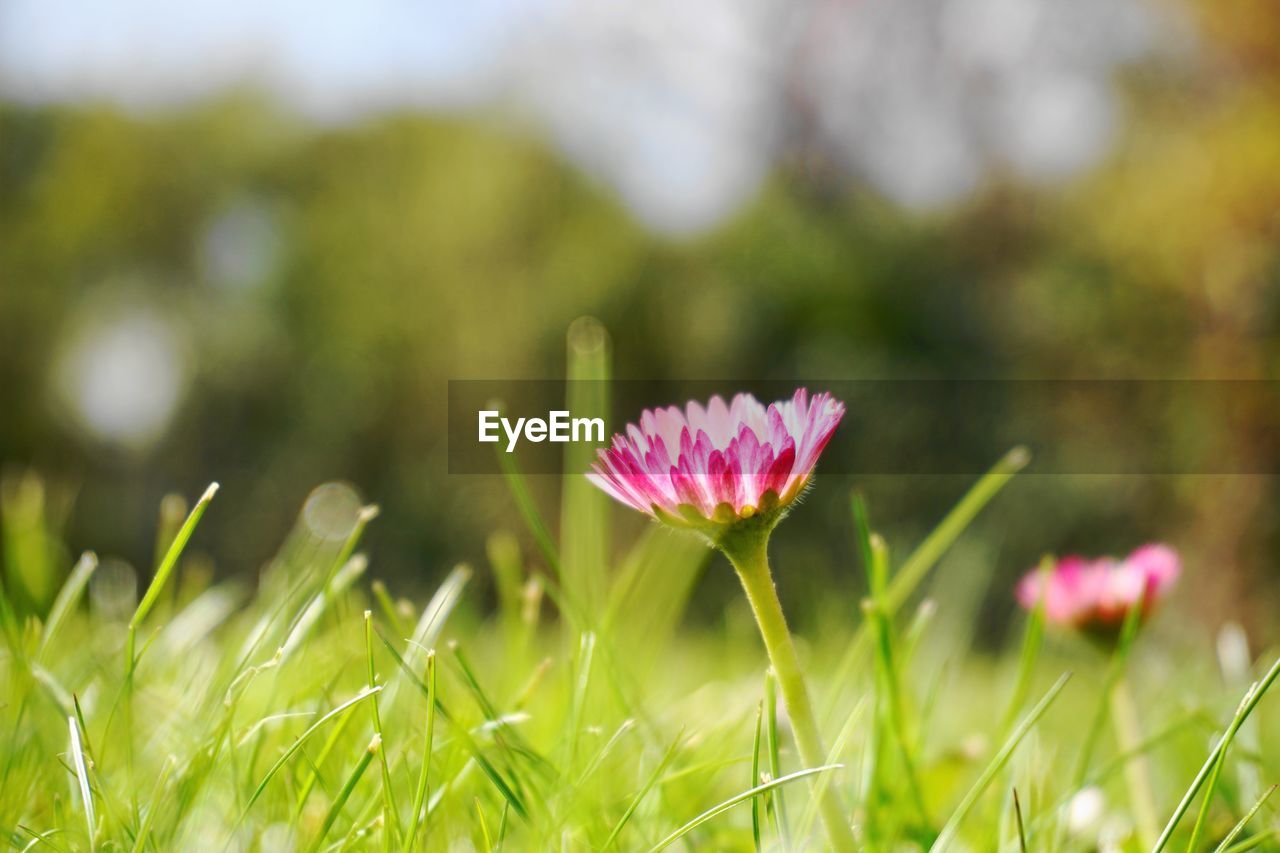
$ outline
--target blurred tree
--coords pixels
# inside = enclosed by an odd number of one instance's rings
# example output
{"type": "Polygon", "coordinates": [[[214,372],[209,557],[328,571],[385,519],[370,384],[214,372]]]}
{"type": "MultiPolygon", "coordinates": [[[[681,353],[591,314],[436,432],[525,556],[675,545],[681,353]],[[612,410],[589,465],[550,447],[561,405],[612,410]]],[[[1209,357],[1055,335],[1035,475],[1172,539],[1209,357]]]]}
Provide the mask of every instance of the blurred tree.
{"type": "MultiPolygon", "coordinates": [[[[1156,57],[1125,80],[1135,119],[1108,163],[1088,179],[1034,190],[1009,178],[945,213],[904,213],[823,164],[823,152],[799,147],[755,201],[719,230],[695,240],[660,239],[637,225],[607,191],[511,128],[480,116],[438,119],[399,113],[336,128],[300,124],[251,94],[143,119],[99,108],[0,108],[0,463],[30,465],[80,489],[71,524],[73,542],[147,563],[159,498],[176,488],[192,496],[216,477],[230,500],[201,530],[228,567],[250,572],[270,555],[312,485],[345,478],[385,509],[368,540],[382,574],[425,586],[457,557],[477,558],[489,530],[517,525],[500,481],[445,475],[445,380],[454,378],[562,376],[565,329],[576,316],[595,314],[611,332],[618,378],[1272,377],[1275,365],[1280,191],[1280,63],[1273,50],[1280,12],[1263,2],[1197,5],[1203,39],[1191,58],[1156,57]],[[67,375],[85,360],[110,361],[89,332],[145,306],[178,343],[159,358],[184,364],[160,437],[135,446],[94,436],[67,375]]],[[[1024,479],[972,555],[1000,562],[998,581],[1010,578],[1048,550],[1125,551],[1144,538],[1173,538],[1199,565],[1239,569],[1233,586],[1204,571],[1224,599],[1262,572],[1279,528],[1272,481],[1258,478],[1116,478],[1024,479]]],[[[834,579],[851,586],[850,557],[844,502],[835,492],[778,538],[809,567],[783,594],[812,596],[834,579]]],[[[864,479],[876,519],[902,544],[927,528],[966,485],[963,477],[864,479]]],[[[1180,429],[1197,452],[1222,453],[1269,470],[1278,461],[1247,413],[1229,433],[1201,436],[1194,412],[1152,413],[1180,429]]],[[[1076,461],[1103,448],[1121,458],[1136,431],[1064,399],[1060,423],[1098,422],[1100,433],[1039,436],[1076,461]]],[[[1010,599],[998,585],[991,608],[1004,618],[1010,599]]],[[[551,500],[558,483],[536,477],[538,496],[551,500]]],[[[863,418],[895,418],[872,400],[863,418]]],[[[732,595],[727,572],[707,579],[732,595]]],[[[702,596],[709,613],[724,598],[702,596]]]]}

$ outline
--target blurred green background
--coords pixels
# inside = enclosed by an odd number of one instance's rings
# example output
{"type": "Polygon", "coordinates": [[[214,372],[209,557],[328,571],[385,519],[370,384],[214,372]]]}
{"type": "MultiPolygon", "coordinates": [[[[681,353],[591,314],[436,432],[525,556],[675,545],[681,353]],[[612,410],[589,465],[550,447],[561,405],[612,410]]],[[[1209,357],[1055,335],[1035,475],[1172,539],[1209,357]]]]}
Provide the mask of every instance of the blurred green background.
{"type": "MultiPolygon", "coordinates": [[[[401,100],[321,118],[250,80],[143,107],[94,85],[51,92],[38,75],[66,57],[7,65],[0,133],[0,505],[11,566],[32,517],[44,514],[72,545],[148,567],[161,497],[176,491],[193,498],[213,479],[224,488],[196,543],[224,573],[254,574],[275,552],[314,486],[340,480],[384,511],[365,539],[377,572],[407,593],[432,588],[455,561],[483,562],[485,536],[497,529],[522,530],[501,480],[445,474],[445,400],[447,379],[562,377],[569,324],[587,314],[609,329],[616,377],[658,379],[761,378],[1276,378],[1280,323],[1280,7],[1262,0],[1141,6],[1146,36],[1107,53],[1095,29],[1046,28],[1051,41],[1002,69],[957,61],[974,86],[897,125],[893,119],[949,73],[947,61],[919,47],[915,88],[901,86],[902,67],[788,69],[709,90],[732,103],[738,91],[773,93],[765,118],[727,136],[763,166],[730,200],[688,209],[710,160],[619,162],[627,145],[601,132],[616,112],[643,126],[654,105],[605,73],[588,73],[587,119],[527,120],[527,109],[500,96],[461,107],[401,100]],[[991,120],[986,92],[1032,80],[1031,56],[1057,49],[1110,107],[1074,114],[1071,86],[1044,88],[1027,110],[991,120]],[[1044,144],[1099,115],[1104,139],[1088,157],[1043,160],[1044,144]],[[912,145],[954,140],[970,147],[919,153],[912,145]]],[[[1189,565],[1179,605],[1210,625],[1230,615],[1273,639],[1278,496],[1272,477],[1035,476],[1035,464],[982,519],[955,558],[988,580],[988,633],[998,640],[1012,605],[1007,582],[1047,552],[1121,553],[1151,538],[1173,542],[1189,565]]],[[[830,477],[775,540],[791,610],[801,624],[819,608],[852,606],[829,589],[858,590],[847,512],[848,477],[830,477]]],[[[900,551],[927,530],[968,485],[967,477],[862,478],[876,521],[900,551]]],[[[1246,413],[1220,434],[1206,434],[1194,411],[1166,415],[1193,442],[1271,470],[1279,462],[1246,413]]],[[[734,591],[732,575],[714,562],[690,618],[713,620],[734,591]]],[[[603,56],[632,19],[577,37],[603,56]]],[[[918,9],[922,32],[951,27],[947,3],[918,9]]],[[[559,479],[536,477],[532,485],[553,518],[559,479]]],[[[643,522],[619,510],[615,548],[631,541],[643,522]]],[[[837,32],[867,21],[836,3],[837,32]]],[[[1078,412],[1106,435],[1112,412],[1078,412]]],[[[574,80],[581,67],[546,68],[547,80],[574,80]]],[[[35,608],[50,590],[26,589],[35,608]]],[[[69,568],[72,552],[47,556],[69,568]]]]}

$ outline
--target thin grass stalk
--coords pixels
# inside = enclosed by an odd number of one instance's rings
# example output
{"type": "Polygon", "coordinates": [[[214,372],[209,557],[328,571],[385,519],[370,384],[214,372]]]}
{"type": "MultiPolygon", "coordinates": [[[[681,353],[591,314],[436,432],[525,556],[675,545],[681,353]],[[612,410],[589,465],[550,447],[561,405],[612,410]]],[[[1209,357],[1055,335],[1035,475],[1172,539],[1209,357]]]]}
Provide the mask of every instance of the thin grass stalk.
{"type": "Polygon", "coordinates": [[[49,646],[58,635],[66,619],[79,602],[98,564],[97,556],[91,551],[86,551],[79,559],[66,581],[62,586],[51,607],[42,629],[40,643],[34,656],[34,661],[41,661],[45,659],[49,646]]]}
{"type": "Polygon", "coordinates": [[[908,734],[905,710],[902,702],[899,678],[893,649],[890,619],[884,607],[884,600],[889,562],[887,544],[876,534],[869,534],[869,543],[872,555],[870,618],[874,621],[877,635],[877,658],[879,675],[887,701],[883,710],[887,715],[890,731],[898,747],[909,792],[921,827],[929,827],[931,822],[916,769],[911,740],[908,734]]]}
{"type": "MultiPolygon", "coordinates": [[[[1158,833],[1159,829],[1148,764],[1144,754],[1136,753],[1133,759],[1125,764],[1125,776],[1139,841],[1144,849],[1149,849],[1158,833]]],[[[1137,707],[1127,678],[1122,675],[1117,682],[1111,696],[1113,721],[1120,750],[1124,753],[1132,752],[1144,740],[1137,707]]]]}
{"type": "Polygon", "coordinates": [[[1028,617],[1020,650],[1018,669],[1014,687],[1000,727],[1001,737],[1003,739],[1021,711],[1029,693],[1044,636],[1047,581],[1054,564],[1052,557],[1046,556],[1041,561],[1039,568],[1040,587],[1042,591],[1028,617]]]}
{"type": "Polygon", "coordinates": [[[1015,821],[1020,853],[1027,853],[1028,848],[1023,816],[1020,799],[1015,786],[1012,793],[1015,821]]]}
{"type": "Polygon", "coordinates": [[[1280,659],[1277,659],[1261,680],[1253,684],[1242,699],[1227,730],[1219,740],[1180,801],[1152,849],[1152,853],[1160,853],[1168,844],[1179,822],[1189,808],[1191,803],[1212,772],[1214,767],[1225,754],[1240,727],[1247,719],[1280,674],[1280,659]]]}
{"type": "Polygon", "coordinates": [[[309,849],[310,853],[315,853],[320,850],[327,836],[350,797],[352,792],[367,769],[375,754],[381,751],[381,739],[375,734],[353,771],[344,784],[338,795],[330,806],[320,830],[309,849]]]}
{"type": "Polygon", "coordinates": [[[800,779],[835,770],[842,769],[843,765],[836,764],[816,767],[798,771],[762,784],[734,796],[703,812],[664,838],[660,842],[650,849],[649,853],[658,853],[702,824],[741,803],[800,779]]]}
{"type": "Polygon", "coordinates": [[[209,485],[175,536],[128,624],[126,643],[126,673],[130,681],[137,663],[134,655],[137,630],[158,599],[176,566],[177,562],[205,511],[218,490],[219,484],[215,482],[209,485]]]}
{"type": "Polygon", "coordinates": [[[95,813],[93,798],[89,782],[87,766],[81,740],[79,726],[75,717],[68,717],[68,725],[70,736],[70,750],[85,816],[88,843],[91,851],[97,848],[96,837],[97,819],[95,813]]]}
{"type": "MultiPolygon", "coordinates": [[[[978,480],[926,538],[906,559],[886,592],[886,609],[892,617],[913,593],[922,581],[978,514],[1030,461],[1030,452],[1020,445],[1007,452],[983,477],[978,480]]],[[[864,623],[856,632],[835,672],[834,684],[848,683],[858,662],[870,649],[872,639],[870,626],[864,623]]],[[[828,708],[823,716],[829,716],[834,708],[828,708]]],[[[837,698],[833,692],[832,703],[837,698]]]]}
{"type": "Polygon", "coordinates": [[[404,836],[403,853],[408,853],[413,847],[421,820],[423,807],[427,800],[430,765],[434,747],[434,737],[437,687],[436,676],[436,656],[434,650],[428,651],[424,679],[428,688],[426,697],[427,709],[423,741],[423,758],[415,790],[409,828],[404,836]]]}
{"type": "MultiPolygon", "coordinates": [[[[768,778],[777,779],[783,776],[780,753],[781,739],[779,733],[777,711],[777,679],[774,670],[770,669],[765,673],[764,694],[766,755],[769,761],[768,778]]],[[[765,798],[780,845],[784,849],[790,849],[790,827],[783,793],[776,789],[765,798]]],[[[758,778],[752,785],[761,783],[758,778]]]]}
{"type": "MultiPolygon", "coordinates": [[[[755,723],[750,778],[752,788],[760,782],[760,761],[764,707],[763,700],[758,704],[755,723]]],[[[752,798],[752,824],[753,846],[757,853],[762,850],[761,841],[761,823],[760,819],[761,797],[757,796],[752,798]]]]}
{"type": "Polygon", "coordinates": [[[1216,847],[1213,853],[1223,853],[1231,847],[1235,840],[1244,830],[1257,814],[1276,789],[1278,785],[1272,785],[1262,794],[1249,810],[1235,825],[1216,847]]]}
{"type": "MultiPolygon", "coordinates": [[[[583,616],[588,620],[585,624],[566,626],[566,649],[574,648],[574,630],[595,629],[604,610],[607,581],[609,498],[584,477],[596,455],[593,442],[570,442],[565,445],[560,527],[561,583],[579,605],[583,616]]],[[[608,334],[598,320],[583,316],[572,323],[567,334],[567,361],[566,408],[577,418],[599,419],[603,423],[609,417],[609,388],[610,362],[608,334]]]]}
{"type": "Polygon", "coordinates": [[[1122,679],[1131,649],[1141,622],[1145,601],[1145,592],[1143,598],[1126,614],[1118,639],[1110,657],[1095,711],[1081,748],[1073,778],[1073,788],[1079,790],[1088,774],[1091,761],[1097,742],[1106,723],[1111,703],[1111,697],[1117,683],[1122,679]]]}
{"type": "Polygon", "coordinates": [[[684,741],[684,733],[681,729],[657,765],[647,778],[611,831],[601,849],[609,849],[614,845],[623,829],[634,814],[643,800],[658,782],[666,768],[670,766],[684,741]]]}
{"type": "Polygon", "coordinates": [[[952,814],[930,849],[934,853],[946,850],[955,839],[962,823],[987,788],[1009,760],[1023,738],[1047,711],[1071,677],[1069,672],[1063,674],[1037,704],[1027,714],[1015,729],[952,814]]]}
{"type": "MultiPolygon", "coordinates": [[[[393,787],[385,749],[378,749],[378,755],[382,780],[382,792],[384,808],[383,846],[385,850],[389,850],[394,840],[400,836],[398,813],[394,798],[393,787]]],[[[367,686],[371,690],[377,686],[374,656],[372,621],[372,611],[364,610],[364,629],[367,669],[367,686]]],[[[370,706],[375,733],[380,742],[386,741],[378,703],[378,696],[371,697],[370,706]]]]}

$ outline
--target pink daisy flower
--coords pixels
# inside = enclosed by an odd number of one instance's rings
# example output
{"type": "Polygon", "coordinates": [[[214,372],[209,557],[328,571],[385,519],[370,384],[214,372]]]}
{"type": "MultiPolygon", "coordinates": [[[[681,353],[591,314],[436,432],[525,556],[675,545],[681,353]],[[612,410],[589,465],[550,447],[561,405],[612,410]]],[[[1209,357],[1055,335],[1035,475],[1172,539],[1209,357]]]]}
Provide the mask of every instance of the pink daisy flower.
{"type": "Polygon", "coordinates": [[[844,405],[825,392],[811,397],[803,387],[790,399],[765,406],[749,394],[737,394],[728,405],[717,395],[704,406],[692,400],[683,411],[675,406],[644,411],[638,424],[628,424],[624,434],[614,435],[611,447],[601,449],[588,479],[618,501],[666,522],[696,528],[725,525],[765,513],[781,514],[808,485],[819,457],[845,413],[844,405]]]}
{"type": "Polygon", "coordinates": [[[1050,622],[1097,633],[1112,633],[1122,625],[1127,614],[1141,601],[1145,601],[1143,619],[1168,591],[1180,573],[1180,560],[1173,548],[1160,544],[1150,544],[1137,549],[1122,561],[1109,558],[1090,560],[1077,556],[1064,557],[1045,574],[1039,568],[1028,572],[1019,583],[1016,592],[1019,603],[1027,610],[1033,610],[1043,596],[1046,619],[1050,622]]]}

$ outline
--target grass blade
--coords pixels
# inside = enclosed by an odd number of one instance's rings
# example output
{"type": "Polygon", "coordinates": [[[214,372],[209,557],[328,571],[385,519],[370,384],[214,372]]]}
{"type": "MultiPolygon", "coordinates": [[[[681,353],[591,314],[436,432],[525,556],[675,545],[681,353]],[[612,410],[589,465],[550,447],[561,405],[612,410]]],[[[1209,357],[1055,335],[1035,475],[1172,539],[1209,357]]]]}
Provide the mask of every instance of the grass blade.
{"type": "Polygon", "coordinates": [[[427,712],[424,736],[424,755],[414,795],[410,826],[404,837],[403,852],[407,853],[412,849],[421,820],[423,807],[427,799],[429,772],[434,742],[435,713],[437,684],[436,677],[436,656],[434,651],[428,651],[425,678],[427,689],[427,712]]]}
{"type": "Polygon", "coordinates": [[[145,850],[158,809],[160,797],[163,793],[174,764],[172,755],[164,763],[152,792],[149,804],[140,826],[132,848],[132,853],[141,853],[145,850]]]}
{"type": "Polygon", "coordinates": [[[249,799],[242,812],[239,823],[262,794],[273,777],[306,742],[325,724],[362,701],[378,694],[384,688],[380,687],[367,688],[328,712],[303,732],[285,751],[268,770],[249,799]]]}
{"type": "Polygon", "coordinates": [[[63,585],[51,607],[43,629],[39,646],[35,655],[35,660],[42,660],[49,645],[57,635],[64,621],[79,601],[98,563],[97,555],[87,550],[78,560],[67,580],[63,585]]]}
{"type": "Polygon", "coordinates": [[[887,545],[879,535],[871,533],[867,539],[873,561],[870,568],[872,598],[867,612],[876,632],[877,668],[879,680],[886,699],[881,711],[888,717],[890,731],[898,747],[909,791],[921,826],[928,827],[931,823],[916,770],[911,739],[907,733],[905,713],[893,647],[891,620],[886,609],[884,600],[889,561],[887,545]]]}
{"type": "Polygon", "coordinates": [[[518,540],[508,532],[500,531],[490,535],[486,542],[486,553],[493,575],[498,601],[498,608],[510,648],[509,654],[516,654],[521,637],[524,577],[525,572],[523,560],[518,540]]]}
{"type": "MultiPolygon", "coordinates": [[[[1030,452],[1024,447],[1016,447],[999,460],[961,499],[937,526],[904,562],[885,593],[884,599],[886,614],[891,618],[913,593],[929,572],[978,514],[1030,460],[1030,452]]],[[[872,639],[869,623],[864,623],[858,630],[836,670],[834,682],[839,684],[848,682],[858,662],[869,649],[872,639]]],[[[839,691],[832,691],[832,702],[839,696],[839,691]]]]}
{"type": "Polygon", "coordinates": [[[1002,770],[1023,738],[1039,720],[1057,697],[1071,676],[1069,672],[1062,675],[1015,729],[952,814],[933,845],[930,851],[943,851],[952,843],[963,821],[998,773],[1002,770]]]}
{"type": "Polygon", "coordinates": [[[196,504],[175,536],[159,565],[146,592],[137,607],[129,623],[126,643],[127,655],[127,671],[131,676],[136,664],[134,653],[137,629],[155,604],[168,581],[181,555],[206,509],[218,490],[219,484],[215,482],[210,484],[196,504]]]}
{"type": "Polygon", "coordinates": [[[377,518],[380,513],[380,508],[373,503],[360,508],[356,513],[353,525],[331,563],[323,582],[321,588],[326,589],[330,586],[338,572],[349,562],[368,524],[377,518]]]}
{"type": "MultiPolygon", "coordinates": [[[[1042,593],[1038,598],[1027,619],[1019,657],[1019,664],[1014,687],[1000,729],[1002,738],[1015,722],[1025,703],[1031,684],[1044,636],[1046,595],[1042,593]]],[[[1053,566],[1052,558],[1047,556],[1042,559],[1039,569],[1042,590],[1048,590],[1046,579],[1053,566]]]]}
{"type": "Polygon", "coordinates": [[[398,635],[406,635],[408,632],[397,611],[396,605],[391,596],[384,582],[380,580],[374,580],[370,586],[384,618],[393,631],[398,635]]]}
{"type": "MultiPolygon", "coordinates": [[[[777,719],[776,677],[770,669],[766,672],[765,685],[765,741],[769,763],[770,779],[777,779],[783,777],[780,758],[780,740],[777,719]]],[[[789,823],[781,790],[772,793],[768,799],[771,805],[776,831],[783,849],[789,849],[789,823]]],[[[756,779],[752,784],[759,784],[760,780],[756,779]]]]}
{"type": "Polygon", "coordinates": [[[745,801],[767,792],[772,791],[794,781],[821,773],[842,768],[842,764],[833,764],[798,771],[756,786],[724,801],[703,812],[666,837],[651,849],[649,853],[657,853],[670,845],[700,825],[745,801]]]}
{"type": "MultiPolygon", "coordinates": [[[[609,498],[584,476],[595,457],[595,444],[591,441],[574,441],[565,444],[560,527],[562,563],[560,581],[566,592],[579,604],[582,613],[595,620],[603,610],[607,578],[609,498]]],[[[609,337],[603,326],[594,318],[582,317],[572,323],[567,334],[567,359],[566,408],[576,418],[597,418],[606,423],[609,416],[609,337]]]]}
{"type": "Polygon", "coordinates": [[[658,781],[661,775],[674,759],[683,740],[683,729],[672,743],[658,764],[646,780],[614,827],[603,845],[604,850],[612,847],[624,827],[633,815],[643,800],[658,781]]]}
{"type": "Polygon", "coordinates": [[[909,597],[931,569],[979,513],[1030,460],[1030,452],[1021,446],[1010,451],[972,487],[943,520],[904,561],[886,593],[886,605],[890,613],[896,612],[909,597]]]}
{"type": "Polygon", "coordinates": [[[1122,679],[1132,645],[1135,639],[1145,605],[1145,594],[1139,605],[1130,609],[1123,623],[1119,640],[1110,658],[1096,709],[1082,745],[1074,777],[1074,788],[1080,789],[1088,774],[1093,752],[1101,732],[1106,723],[1112,695],[1117,685],[1122,679]]]}
{"type": "Polygon", "coordinates": [[[1233,845],[1225,850],[1224,853],[1243,853],[1261,846],[1274,838],[1280,831],[1280,829],[1274,828],[1263,831],[1257,835],[1233,845]]]}
{"type": "Polygon", "coordinates": [[[1027,843],[1023,815],[1019,797],[1016,787],[1012,789],[1013,802],[1017,833],[1018,833],[1019,847],[1020,853],[1027,853],[1027,843]]]}
{"type": "Polygon", "coordinates": [[[1245,721],[1280,674],[1280,660],[1278,658],[1262,679],[1252,685],[1243,698],[1227,730],[1213,749],[1176,808],[1154,846],[1151,853],[1160,853],[1167,845],[1179,822],[1221,758],[1226,752],[1240,727],[1245,721]]]}
{"type": "Polygon", "coordinates": [[[502,473],[520,514],[544,559],[553,577],[560,579],[562,569],[560,557],[554,540],[514,459],[514,455],[500,451],[497,455],[502,473]]]}
{"type": "Polygon", "coordinates": [[[1224,838],[1215,849],[1213,853],[1223,853],[1231,847],[1235,840],[1243,831],[1274,792],[1278,786],[1272,784],[1259,798],[1250,809],[1224,838]]]}
{"type": "Polygon", "coordinates": [[[381,753],[381,738],[375,734],[369,745],[328,810],[320,831],[309,849],[313,853],[319,850],[337,818],[343,809],[355,787],[367,769],[375,754],[381,753]]]}
{"type": "MultiPolygon", "coordinates": [[[[400,835],[400,830],[390,771],[384,750],[379,749],[378,754],[381,772],[384,807],[384,832],[390,834],[390,838],[394,839],[400,835]]],[[[372,614],[371,610],[364,610],[364,619],[368,688],[372,689],[376,686],[376,671],[374,657],[372,614]]],[[[370,701],[371,714],[377,740],[380,744],[384,738],[384,734],[378,704],[378,698],[375,694],[370,701]]]]}
{"type": "Polygon", "coordinates": [[[74,716],[69,716],[68,721],[70,740],[70,750],[84,810],[90,850],[96,850],[96,819],[93,799],[89,783],[87,767],[78,724],[74,716]]]}
{"type": "MultiPolygon", "coordinates": [[[[758,704],[757,709],[752,757],[750,782],[752,787],[760,783],[760,758],[762,738],[763,712],[763,700],[758,704]]],[[[761,849],[760,808],[762,799],[759,795],[752,798],[752,824],[754,848],[758,853],[761,849]]]]}
{"type": "MultiPolygon", "coordinates": [[[[511,786],[493,766],[479,749],[464,726],[455,724],[453,728],[457,736],[477,764],[521,818],[527,820],[528,814],[527,808],[511,786]]],[[[387,639],[378,634],[384,646],[400,667],[403,674],[425,695],[431,695],[428,686],[419,679],[387,639]]],[[[453,719],[439,698],[435,697],[434,704],[441,717],[452,723],[453,719]]]]}
{"type": "Polygon", "coordinates": [[[687,607],[695,586],[714,553],[697,537],[679,535],[658,525],[649,526],[622,560],[610,586],[605,618],[600,622],[602,632],[616,648],[627,648],[625,663],[642,681],[662,658],[687,607]]]}
{"type": "Polygon", "coordinates": [[[330,580],[326,585],[320,588],[300,612],[279,650],[281,661],[291,657],[305,642],[330,606],[338,599],[364,574],[368,567],[367,558],[360,554],[351,557],[343,567],[330,580]]]}
{"type": "Polygon", "coordinates": [[[481,832],[482,839],[484,843],[483,850],[487,853],[492,853],[494,848],[488,827],[487,822],[484,817],[483,809],[479,797],[474,797],[474,805],[481,832]]]}

